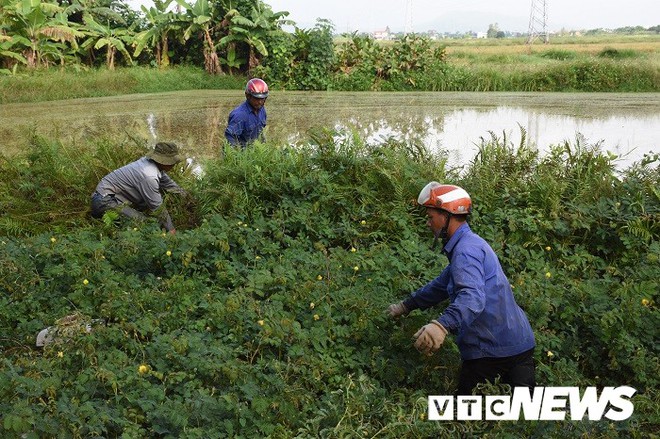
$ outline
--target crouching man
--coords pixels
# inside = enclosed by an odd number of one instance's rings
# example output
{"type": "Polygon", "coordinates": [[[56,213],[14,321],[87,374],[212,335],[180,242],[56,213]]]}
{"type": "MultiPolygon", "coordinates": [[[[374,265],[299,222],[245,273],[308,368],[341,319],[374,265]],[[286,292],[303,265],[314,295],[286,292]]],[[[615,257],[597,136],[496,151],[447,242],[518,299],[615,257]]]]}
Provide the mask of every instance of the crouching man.
{"type": "Polygon", "coordinates": [[[178,186],[167,174],[173,167],[183,159],[176,144],[163,142],[159,142],[155,146],[154,150],[145,156],[110,173],[103,177],[92,194],[91,205],[92,216],[100,219],[107,210],[117,210],[122,214],[129,218],[142,220],[147,219],[145,213],[157,215],[162,228],[168,232],[175,234],[175,228],[171,218],[163,203],[162,192],[168,192],[186,194],[185,190],[178,186]]]}

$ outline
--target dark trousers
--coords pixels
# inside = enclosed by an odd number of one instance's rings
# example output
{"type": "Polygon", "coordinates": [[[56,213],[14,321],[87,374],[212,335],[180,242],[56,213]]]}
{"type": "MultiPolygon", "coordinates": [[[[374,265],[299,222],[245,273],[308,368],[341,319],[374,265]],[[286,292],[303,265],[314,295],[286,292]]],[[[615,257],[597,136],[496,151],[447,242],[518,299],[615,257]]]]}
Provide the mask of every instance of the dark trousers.
{"type": "Polygon", "coordinates": [[[534,349],[532,349],[514,356],[499,358],[482,358],[471,360],[467,360],[462,363],[459,380],[457,395],[470,395],[477,384],[484,383],[488,380],[492,383],[499,375],[501,383],[509,384],[512,388],[517,387],[529,387],[530,389],[536,386],[535,375],[535,367],[533,355],[534,349]]]}
{"type": "MultiPolygon", "coordinates": [[[[94,218],[102,218],[104,213],[109,210],[117,210],[123,215],[132,219],[141,221],[147,219],[147,216],[143,213],[121,202],[113,195],[102,196],[96,192],[92,195],[91,204],[91,213],[94,218]]],[[[166,209],[162,206],[160,207],[158,218],[160,224],[163,229],[170,231],[174,229],[174,226],[171,217],[166,209]]]]}

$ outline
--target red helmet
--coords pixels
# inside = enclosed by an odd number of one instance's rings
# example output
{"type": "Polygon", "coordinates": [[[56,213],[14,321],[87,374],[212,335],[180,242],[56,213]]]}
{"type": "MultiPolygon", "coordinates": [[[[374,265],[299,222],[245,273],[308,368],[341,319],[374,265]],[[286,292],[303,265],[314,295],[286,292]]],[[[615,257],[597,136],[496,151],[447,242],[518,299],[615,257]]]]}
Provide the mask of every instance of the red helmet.
{"type": "Polygon", "coordinates": [[[434,181],[427,184],[420,193],[417,201],[419,205],[432,208],[441,209],[453,214],[465,215],[471,212],[472,205],[470,195],[463,189],[454,185],[444,185],[434,181]]]}
{"type": "Polygon", "coordinates": [[[268,97],[269,91],[268,86],[265,81],[259,78],[254,78],[249,80],[246,86],[245,91],[246,95],[252,96],[259,99],[264,99],[268,97]]]}

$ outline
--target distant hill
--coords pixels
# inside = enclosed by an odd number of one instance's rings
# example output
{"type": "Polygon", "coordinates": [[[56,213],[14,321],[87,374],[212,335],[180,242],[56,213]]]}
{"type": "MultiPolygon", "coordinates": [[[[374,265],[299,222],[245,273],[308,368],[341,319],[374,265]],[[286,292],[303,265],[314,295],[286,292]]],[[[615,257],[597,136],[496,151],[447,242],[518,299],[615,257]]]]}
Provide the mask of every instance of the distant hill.
{"type": "MultiPolygon", "coordinates": [[[[473,11],[468,13],[451,11],[443,14],[442,11],[438,11],[437,16],[429,21],[422,21],[414,24],[415,31],[424,32],[430,30],[435,30],[439,32],[464,32],[468,31],[479,32],[486,32],[491,24],[497,23],[500,30],[516,32],[524,32],[528,30],[529,20],[529,15],[515,14],[517,15],[497,14],[491,14],[477,11],[473,11]]],[[[428,15],[432,15],[434,12],[428,11],[428,15]]]]}

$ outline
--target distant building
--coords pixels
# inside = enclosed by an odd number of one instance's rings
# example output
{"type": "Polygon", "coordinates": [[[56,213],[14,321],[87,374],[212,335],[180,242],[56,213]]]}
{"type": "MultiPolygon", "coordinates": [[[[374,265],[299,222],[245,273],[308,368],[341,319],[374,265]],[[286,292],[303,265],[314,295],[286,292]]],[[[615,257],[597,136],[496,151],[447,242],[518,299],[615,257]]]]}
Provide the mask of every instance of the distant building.
{"type": "Polygon", "coordinates": [[[372,35],[375,40],[387,40],[391,39],[391,35],[392,35],[390,30],[388,26],[383,30],[378,30],[374,31],[372,35]]]}
{"type": "Polygon", "coordinates": [[[485,32],[477,32],[476,34],[476,38],[479,39],[483,39],[487,38],[487,33],[485,32]]]}

